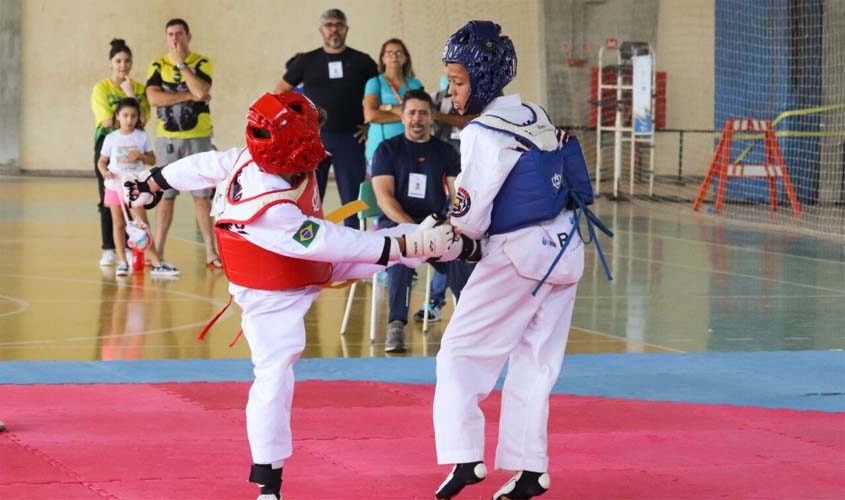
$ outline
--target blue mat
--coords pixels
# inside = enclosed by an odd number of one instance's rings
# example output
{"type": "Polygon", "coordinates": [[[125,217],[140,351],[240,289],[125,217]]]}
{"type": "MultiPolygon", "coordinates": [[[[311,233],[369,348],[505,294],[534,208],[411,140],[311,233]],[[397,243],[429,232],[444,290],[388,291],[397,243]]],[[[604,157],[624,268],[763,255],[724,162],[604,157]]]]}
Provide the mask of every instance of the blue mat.
{"type": "MultiPolygon", "coordinates": [[[[562,374],[554,388],[555,393],[658,401],[721,404],[835,412],[845,412],[845,351],[798,351],[786,352],[672,354],[584,354],[567,356],[562,374]]],[[[213,360],[105,361],[101,362],[0,362],[0,384],[67,384],[252,381],[252,366],[248,359],[217,359],[213,360]]],[[[430,357],[401,358],[301,359],[295,369],[297,380],[339,380],[426,384],[435,383],[435,359],[430,357]]]]}

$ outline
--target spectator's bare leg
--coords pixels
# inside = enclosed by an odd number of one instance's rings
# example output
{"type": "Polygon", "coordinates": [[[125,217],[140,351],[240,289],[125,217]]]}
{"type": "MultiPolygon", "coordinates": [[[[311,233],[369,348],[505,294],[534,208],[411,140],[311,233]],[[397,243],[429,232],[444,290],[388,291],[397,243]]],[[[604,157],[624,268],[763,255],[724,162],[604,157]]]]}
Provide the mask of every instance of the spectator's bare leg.
{"type": "Polygon", "coordinates": [[[160,260],[164,261],[165,244],[170,227],[173,219],[174,203],[175,199],[162,199],[156,207],[156,227],[154,239],[155,246],[160,260]]]}
{"type": "Polygon", "coordinates": [[[217,258],[217,254],[214,245],[214,240],[212,232],[212,219],[209,214],[211,209],[211,200],[207,197],[193,197],[196,211],[196,217],[202,236],[205,245],[206,259],[206,264],[217,258]]]}

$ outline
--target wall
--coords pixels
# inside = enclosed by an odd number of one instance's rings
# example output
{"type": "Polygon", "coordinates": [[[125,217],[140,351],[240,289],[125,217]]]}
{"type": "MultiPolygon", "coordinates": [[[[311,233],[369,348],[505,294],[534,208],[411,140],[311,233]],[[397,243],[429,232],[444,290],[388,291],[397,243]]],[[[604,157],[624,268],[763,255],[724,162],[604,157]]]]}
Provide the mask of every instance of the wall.
{"type": "MultiPolygon", "coordinates": [[[[666,129],[705,130],[713,129],[714,97],[714,33],[715,27],[714,0],[661,0],[658,18],[657,45],[657,70],[667,72],[667,94],[666,129]]],[[[714,150],[713,135],[709,133],[689,133],[684,135],[683,152],[683,175],[705,175],[714,150]]],[[[658,175],[671,175],[677,173],[679,138],[678,133],[668,132],[657,135],[657,151],[655,169],[658,175]]]]}
{"type": "MultiPolygon", "coordinates": [[[[546,60],[546,90],[550,114],[557,123],[571,127],[588,127],[591,108],[590,100],[591,70],[599,65],[598,52],[609,37],[620,41],[644,41],[650,43],[655,51],[656,70],[667,72],[667,94],[666,125],[667,129],[710,130],[713,124],[714,2],[710,0],[547,0],[543,2],[544,51],[546,60]],[[566,64],[569,59],[581,62],[574,65],[566,64]]],[[[687,133],[684,138],[683,175],[704,175],[713,151],[712,133],[687,133]]],[[[675,132],[657,132],[656,137],[655,171],[657,175],[675,175],[678,170],[679,133],[675,132]]],[[[581,131],[591,137],[582,137],[582,143],[589,143],[584,153],[592,160],[595,141],[594,133],[581,131]]],[[[605,51],[602,64],[606,66],[617,63],[617,51],[605,51]]],[[[604,169],[612,163],[612,149],[605,148],[604,169]]]]}
{"type": "MultiPolygon", "coordinates": [[[[822,78],[822,106],[841,105],[845,102],[845,58],[842,53],[845,49],[845,3],[839,0],[827,0],[824,4],[824,14],[822,60],[823,73],[822,78]]],[[[821,138],[820,153],[821,162],[819,176],[819,201],[829,203],[845,203],[845,141],[841,134],[821,138]]],[[[845,109],[839,108],[820,114],[820,126],[823,131],[841,130],[845,121],[845,109]]]]}
{"type": "Polygon", "coordinates": [[[20,100],[21,85],[20,60],[21,12],[19,0],[0,0],[0,171],[17,171],[20,156],[19,149],[20,117],[21,113],[20,100]]]}
{"type": "Polygon", "coordinates": [[[90,108],[90,94],[93,84],[109,75],[108,62],[109,41],[114,37],[124,38],[133,51],[135,64],[131,76],[143,82],[149,62],[165,53],[164,24],[169,18],[182,17],[189,22],[193,36],[191,49],[214,59],[215,71],[211,106],[217,147],[226,148],[242,144],[243,118],[250,102],[262,92],[272,89],[282,74],[284,62],[296,52],[315,49],[323,43],[317,30],[320,12],[335,6],[346,12],[350,26],[347,45],[377,56],[382,41],[394,36],[404,39],[412,54],[418,77],[431,89],[436,88],[443,67],[439,60],[446,37],[468,20],[482,15],[502,24],[504,32],[513,38],[519,54],[519,75],[509,89],[528,99],[542,101],[541,60],[538,0],[486,0],[458,3],[441,0],[418,1],[414,0],[317,0],[310,2],[267,0],[170,1],[148,0],[140,10],[137,3],[124,0],[87,0],[70,3],[62,0],[28,0],[23,2],[21,19],[22,69],[20,163],[26,171],[91,172],[94,122],[90,108]]]}

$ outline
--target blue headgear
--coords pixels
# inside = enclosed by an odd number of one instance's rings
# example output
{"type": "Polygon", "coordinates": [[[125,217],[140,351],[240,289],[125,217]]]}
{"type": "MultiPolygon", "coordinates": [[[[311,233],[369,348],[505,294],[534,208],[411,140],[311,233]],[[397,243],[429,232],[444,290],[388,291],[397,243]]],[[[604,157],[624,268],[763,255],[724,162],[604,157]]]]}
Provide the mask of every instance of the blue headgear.
{"type": "Polygon", "coordinates": [[[452,35],[447,41],[442,58],[443,63],[456,63],[462,65],[469,74],[471,91],[466,108],[468,113],[474,114],[478,113],[495,98],[501,94],[503,88],[512,81],[516,74],[517,58],[512,41],[506,36],[501,36],[501,26],[490,21],[470,21],[452,35]]]}

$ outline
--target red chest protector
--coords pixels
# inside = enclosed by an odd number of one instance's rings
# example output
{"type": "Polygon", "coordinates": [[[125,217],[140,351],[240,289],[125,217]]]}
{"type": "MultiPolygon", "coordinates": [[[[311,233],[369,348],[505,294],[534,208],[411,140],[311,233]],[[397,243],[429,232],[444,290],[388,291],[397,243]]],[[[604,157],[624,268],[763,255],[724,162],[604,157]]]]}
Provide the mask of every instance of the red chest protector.
{"type": "Polygon", "coordinates": [[[238,226],[247,226],[272,206],[282,203],[296,204],[303,214],[319,218],[323,217],[315,172],[309,172],[294,186],[288,189],[270,191],[250,198],[235,200],[234,194],[240,191],[239,181],[242,170],[252,162],[249,150],[243,149],[230,176],[219,188],[214,211],[217,215],[214,230],[219,251],[226,275],[230,282],[247,288],[277,291],[292,289],[304,286],[325,284],[331,279],[332,264],[288,257],[272,252],[250,242],[238,233],[238,226]]]}

